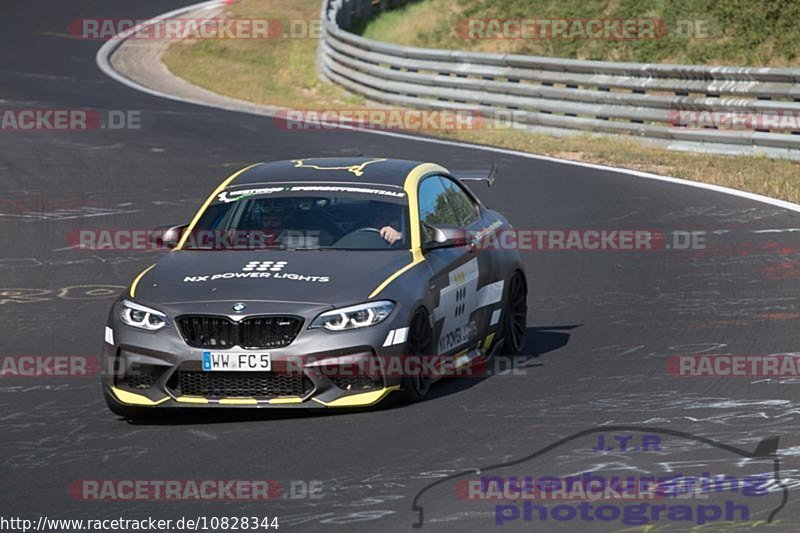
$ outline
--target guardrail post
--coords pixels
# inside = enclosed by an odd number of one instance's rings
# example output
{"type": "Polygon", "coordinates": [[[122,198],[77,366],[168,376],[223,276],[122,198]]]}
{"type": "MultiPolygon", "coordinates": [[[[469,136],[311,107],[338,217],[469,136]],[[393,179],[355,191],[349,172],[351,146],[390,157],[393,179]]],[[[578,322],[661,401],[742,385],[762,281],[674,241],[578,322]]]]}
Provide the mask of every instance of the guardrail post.
{"type": "Polygon", "coordinates": [[[342,0],[341,10],[340,8],[341,19],[337,18],[337,22],[339,22],[339,26],[343,29],[350,29],[352,26],[352,20],[353,4],[352,0],[342,0]]]}

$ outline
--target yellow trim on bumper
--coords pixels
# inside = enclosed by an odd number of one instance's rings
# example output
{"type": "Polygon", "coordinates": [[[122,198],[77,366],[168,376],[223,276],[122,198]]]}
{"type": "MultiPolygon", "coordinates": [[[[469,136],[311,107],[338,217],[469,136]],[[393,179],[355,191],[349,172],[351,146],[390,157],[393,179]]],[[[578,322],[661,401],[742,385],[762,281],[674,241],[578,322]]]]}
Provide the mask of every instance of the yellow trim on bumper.
{"type": "Polygon", "coordinates": [[[201,217],[208,207],[213,201],[215,197],[223,191],[233,180],[246,171],[264,163],[256,163],[238,171],[227,178],[213,191],[206,201],[198,211],[193,219],[183,234],[180,241],[174,249],[175,250],[180,250],[183,246],[201,217]]]}
{"type": "Polygon", "coordinates": [[[141,272],[133,281],[129,290],[129,293],[132,298],[135,297],[135,292],[139,282],[144,276],[148,272],[157,265],[153,264],[141,272]]]}
{"type": "Polygon", "coordinates": [[[370,295],[370,300],[376,296],[395,279],[414,266],[424,261],[421,245],[421,226],[419,216],[418,189],[420,180],[431,174],[439,174],[450,175],[446,168],[432,163],[423,163],[413,168],[405,178],[403,187],[408,197],[411,239],[411,246],[412,262],[395,272],[380,284],[370,295]]]}
{"type": "Polygon", "coordinates": [[[327,407],[345,407],[368,406],[377,403],[387,396],[391,392],[401,389],[399,385],[394,385],[379,390],[342,397],[330,402],[324,402],[316,398],[311,399],[327,407]]]}
{"type": "MultiPolygon", "coordinates": [[[[257,399],[251,398],[224,398],[219,400],[219,403],[225,405],[253,405],[258,404],[257,399]]],[[[176,401],[182,403],[205,404],[209,404],[210,402],[207,398],[196,396],[182,396],[176,398],[176,401]]],[[[286,397],[282,398],[275,398],[268,401],[269,404],[295,404],[302,403],[302,398],[298,397],[286,397]]]]}
{"type": "Polygon", "coordinates": [[[258,401],[254,398],[224,398],[219,400],[219,404],[224,405],[257,405],[258,401]]]}
{"type": "Polygon", "coordinates": [[[268,404],[298,404],[303,402],[302,398],[298,397],[285,397],[281,398],[274,398],[269,400],[268,404]]]}
{"type": "Polygon", "coordinates": [[[483,350],[488,350],[492,343],[494,339],[495,335],[495,333],[491,333],[491,334],[487,336],[484,342],[483,346],[483,350]]]}
{"type": "Polygon", "coordinates": [[[110,390],[115,397],[121,402],[129,405],[146,406],[155,406],[160,404],[169,400],[168,396],[156,402],[145,396],[133,393],[119,389],[111,385],[110,390]]]}
{"type": "Polygon", "coordinates": [[[202,397],[196,396],[182,396],[176,398],[176,401],[182,403],[205,404],[209,403],[208,399],[202,397]]]}

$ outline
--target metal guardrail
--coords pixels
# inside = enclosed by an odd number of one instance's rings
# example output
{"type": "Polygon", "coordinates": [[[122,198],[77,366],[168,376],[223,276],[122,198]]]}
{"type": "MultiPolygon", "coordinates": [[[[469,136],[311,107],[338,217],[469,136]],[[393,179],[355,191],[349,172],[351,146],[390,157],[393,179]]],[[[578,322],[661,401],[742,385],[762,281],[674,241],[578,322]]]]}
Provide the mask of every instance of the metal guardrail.
{"type": "Polygon", "coordinates": [[[371,100],[398,106],[472,112],[507,123],[509,117],[529,128],[568,132],[577,130],[640,136],[677,149],[741,153],[763,153],[770,156],[800,159],[800,73],[800,69],[649,64],[628,63],[430,49],[400,46],[361,37],[347,31],[356,20],[370,18],[374,12],[403,4],[406,0],[324,0],[322,9],[323,31],[318,60],[321,76],[371,100]],[[681,122],[687,111],[699,118],[702,125],[721,118],[751,119],[760,129],[687,127],[681,122]]]}

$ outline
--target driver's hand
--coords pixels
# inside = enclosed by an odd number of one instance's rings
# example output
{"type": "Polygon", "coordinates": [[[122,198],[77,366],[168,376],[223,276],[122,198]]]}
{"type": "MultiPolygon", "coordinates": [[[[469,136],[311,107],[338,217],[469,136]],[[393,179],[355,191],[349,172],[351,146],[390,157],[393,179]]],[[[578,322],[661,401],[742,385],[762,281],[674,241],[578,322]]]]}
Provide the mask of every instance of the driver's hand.
{"type": "Polygon", "coordinates": [[[380,229],[380,235],[388,244],[392,245],[403,238],[402,233],[390,226],[385,226],[380,229]]]}

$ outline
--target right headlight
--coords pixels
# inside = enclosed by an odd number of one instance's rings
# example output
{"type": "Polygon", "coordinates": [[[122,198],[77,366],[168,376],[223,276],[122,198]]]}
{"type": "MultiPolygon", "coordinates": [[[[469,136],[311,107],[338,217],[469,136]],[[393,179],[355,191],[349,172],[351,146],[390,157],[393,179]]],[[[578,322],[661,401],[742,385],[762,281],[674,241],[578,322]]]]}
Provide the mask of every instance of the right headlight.
{"type": "Polygon", "coordinates": [[[328,311],[321,314],[311,323],[310,328],[316,328],[323,327],[331,331],[338,331],[361,328],[371,326],[379,323],[386,319],[391,313],[395,305],[392,301],[385,300],[380,301],[370,302],[328,311]]]}
{"type": "Polygon", "coordinates": [[[156,310],[127,300],[123,300],[119,316],[120,320],[127,325],[137,328],[152,331],[159,330],[167,325],[167,318],[165,314],[156,310]]]}

